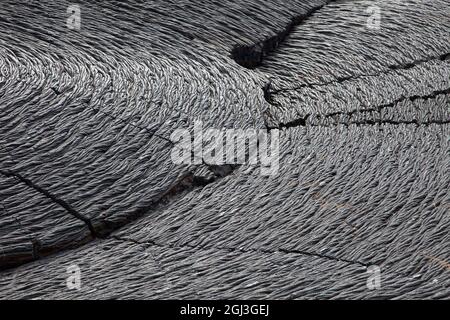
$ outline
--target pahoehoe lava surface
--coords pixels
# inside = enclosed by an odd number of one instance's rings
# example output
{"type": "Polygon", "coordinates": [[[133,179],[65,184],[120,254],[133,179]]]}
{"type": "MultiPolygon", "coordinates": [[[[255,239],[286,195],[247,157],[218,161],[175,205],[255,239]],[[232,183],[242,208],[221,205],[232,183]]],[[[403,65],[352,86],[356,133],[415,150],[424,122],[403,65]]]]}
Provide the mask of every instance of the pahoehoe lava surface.
{"type": "Polygon", "coordinates": [[[68,28],[70,1],[31,1],[3,0],[0,9],[0,252],[0,298],[81,298],[298,299],[383,298],[450,299],[450,0],[345,1],[307,0],[229,0],[77,1],[80,9],[80,30],[68,28]],[[177,165],[171,160],[173,130],[183,128],[191,131],[196,120],[202,120],[204,127],[280,130],[279,173],[266,177],[258,166],[177,165]],[[66,289],[67,266],[78,265],[82,273],[82,290],[66,289]],[[367,288],[368,268],[374,264],[381,268],[381,287],[375,291],[367,288]],[[367,28],[368,6],[377,6],[382,14],[380,28],[367,28]]]}

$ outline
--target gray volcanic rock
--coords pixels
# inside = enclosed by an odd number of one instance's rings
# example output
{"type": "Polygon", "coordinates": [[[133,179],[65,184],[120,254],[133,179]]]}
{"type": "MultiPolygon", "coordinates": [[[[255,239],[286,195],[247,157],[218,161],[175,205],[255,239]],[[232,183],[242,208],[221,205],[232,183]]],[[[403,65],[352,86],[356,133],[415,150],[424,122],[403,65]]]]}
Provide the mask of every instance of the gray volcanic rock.
{"type": "Polygon", "coordinates": [[[36,259],[45,254],[53,253],[88,242],[91,238],[89,230],[82,221],[71,215],[62,207],[44,195],[23,183],[17,181],[13,178],[0,174],[0,201],[0,210],[1,214],[0,227],[0,245],[1,249],[0,262],[1,266],[12,266],[36,259]]]}
{"type": "Polygon", "coordinates": [[[55,299],[161,298],[246,299],[382,298],[445,299],[450,297],[449,261],[450,257],[450,1],[398,0],[394,1],[272,0],[187,1],[182,0],[77,2],[80,13],[80,30],[69,27],[70,1],[3,1],[0,10],[0,157],[0,299],[55,299]],[[279,168],[275,175],[265,176],[260,164],[214,164],[203,161],[176,165],[172,158],[174,131],[184,129],[193,134],[193,126],[200,120],[204,128],[279,131],[279,168]],[[66,287],[68,268],[78,266],[83,284],[78,291],[66,287]],[[381,267],[381,288],[371,291],[366,285],[372,266],[381,267]],[[380,29],[368,26],[372,7],[380,9],[380,29]]]}

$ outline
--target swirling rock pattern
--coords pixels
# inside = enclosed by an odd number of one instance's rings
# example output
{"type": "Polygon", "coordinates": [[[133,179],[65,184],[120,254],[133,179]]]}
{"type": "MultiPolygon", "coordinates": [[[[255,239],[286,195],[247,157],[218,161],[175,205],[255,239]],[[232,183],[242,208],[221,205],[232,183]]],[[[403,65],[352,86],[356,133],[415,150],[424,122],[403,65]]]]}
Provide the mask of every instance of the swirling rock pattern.
{"type": "Polygon", "coordinates": [[[80,31],[67,28],[69,1],[21,1],[3,0],[0,13],[0,122],[0,298],[284,298],[450,298],[450,191],[450,13],[448,0],[370,1],[382,10],[381,29],[366,28],[368,1],[282,0],[185,1],[181,0],[78,2],[81,15],[80,31]],[[280,170],[275,176],[262,176],[258,165],[216,169],[209,165],[175,165],[169,156],[174,145],[169,136],[177,128],[191,129],[195,120],[202,120],[205,127],[280,130],[280,170]],[[70,290],[65,286],[67,266],[78,265],[82,272],[82,290],[70,290]],[[381,289],[367,289],[367,269],[374,264],[382,269],[381,289]]]}

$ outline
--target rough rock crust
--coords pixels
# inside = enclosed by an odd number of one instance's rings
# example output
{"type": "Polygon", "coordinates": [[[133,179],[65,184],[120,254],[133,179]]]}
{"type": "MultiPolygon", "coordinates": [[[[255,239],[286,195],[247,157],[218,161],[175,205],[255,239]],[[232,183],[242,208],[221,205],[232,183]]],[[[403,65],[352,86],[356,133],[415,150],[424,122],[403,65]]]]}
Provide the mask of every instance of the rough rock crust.
{"type": "Polygon", "coordinates": [[[81,10],[81,30],[66,28],[68,1],[29,1],[3,0],[0,9],[0,154],[0,298],[96,298],[224,298],[330,298],[450,298],[450,216],[450,10],[449,0],[370,0],[382,10],[381,30],[365,29],[367,1],[284,0],[229,0],[77,1],[81,10]],[[276,176],[263,177],[258,166],[218,167],[207,165],[175,165],[171,160],[171,133],[178,128],[191,128],[196,119],[213,128],[280,129],[280,170],[276,176]],[[82,272],[82,289],[73,291],[66,289],[67,266],[78,265],[82,272]],[[382,271],[382,286],[378,291],[366,288],[367,267],[378,264],[382,271]]]}

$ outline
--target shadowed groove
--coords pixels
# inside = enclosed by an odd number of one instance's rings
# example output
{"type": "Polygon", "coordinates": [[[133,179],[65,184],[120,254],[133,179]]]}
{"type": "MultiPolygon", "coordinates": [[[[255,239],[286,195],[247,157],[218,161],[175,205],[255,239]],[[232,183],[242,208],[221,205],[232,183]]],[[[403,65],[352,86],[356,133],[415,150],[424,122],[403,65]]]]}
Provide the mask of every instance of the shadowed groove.
{"type": "MultiPolygon", "coordinates": [[[[337,116],[345,116],[349,117],[353,115],[374,112],[378,112],[378,113],[384,109],[393,108],[397,105],[405,101],[413,102],[417,100],[431,100],[441,95],[450,95],[450,88],[442,90],[437,90],[429,94],[420,96],[421,95],[417,95],[406,97],[402,97],[391,103],[365,109],[355,109],[351,111],[341,112],[335,112],[315,115],[311,114],[308,114],[303,117],[294,120],[287,123],[280,123],[277,127],[269,126],[268,130],[276,129],[280,129],[310,126],[328,126],[330,125],[314,124],[309,123],[306,121],[314,116],[318,121],[329,118],[333,119],[337,116]]],[[[354,121],[342,122],[337,122],[332,125],[340,125],[340,124],[348,126],[353,124],[360,125],[393,124],[392,125],[410,124],[421,125],[429,125],[436,124],[441,125],[450,124],[450,119],[423,121],[416,120],[404,121],[397,121],[386,119],[381,119],[377,120],[354,121]]]]}
{"type": "MultiPolygon", "coordinates": [[[[69,214],[85,223],[90,231],[93,241],[97,238],[103,239],[107,238],[110,234],[122,228],[133,221],[134,221],[157,210],[160,210],[172,202],[189,192],[198,188],[202,188],[219,180],[233,173],[235,167],[226,166],[210,166],[209,169],[214,173],[214,177],[206,177],[198,176],[191,172],[185,174],[156,201],[150,205],[135,212],[119,223],[110,224],[106,222],[94,224],[91,220],[78,212],[68,203],[52,194],[18,173],[7,170],[0,170],[0,174],[15,179],[31,188],[65,209],[69,214]]],[[[25,261],[28,262],[65,250],[63,249],[56,251],[48,247],[45,251],[41,251],[41,245],[38,239],[31,239],[32,247],[32,258],[25,261]]],[[[16,267],[24,263],[20,261],[16,263],[9,263],[6,265],[0,265],[0,269],[7,269],[16,267]]],[[[74,244],[70,249],[84,244],[85,243],[74,244]]],[[[6,209],[3,204],[4,211],[6,209]]],[[[23,226],[19,223],[21,228],[23,226]]]]}
{"type": "Polygon", "coordinates": [[[1,6],[0,63],[0,171],[7,174],[0,183],[0,251],[0,267],[15,265],[0,272],[0,298],[79,298],[302,299],[440,299],[448,297],[449,199],[448,153],[449,115],[449,0],[423,1],[228,0],[220,1],[188,0],[78,2],[81,10],[81,30],[67,29],[67,1],[3,1],[1,6]],[[238,166],[208,163],[175,165],[170,156],[174,143],[170,138],[175,129],[190,130],[197,120],[206,128],[248,130],[279,129],[279,171],[274,176],[261,176],[261,167],[244,163],[238,166]],[[79,292],[62,289],[67,265],[80,265],[85,286],[79,292]],[[365,29],[365,9],[372,4],[380,6],[383,15],[381,30],[365,29]],[[382,268],[382,289],[367,290],[367,267],[374,263],[382,268]]]}
{"type": "Polygon", "coordinates": [[[14,178],[30,187],[64,208],[69,214],[82,221],[86,224],[94,238],[97,237],[96,231],[92,224],[90,220],[72,208],[68,203],[61,199],[56,197],[48,191],[42,188],[34,183],[30,180],[22,176],[20,173],[7,170],[0,169],[0,174],[5,176],[14,178]]]}
{"type": "Polygon", "coordinates": [[[263,41],[247,46],[235,46],[231,52],[231,56],[240,66],[250,69],[255,69],[260,66],[261,66],[265,58],[270,55],[273,51],[280,47],[292,31],[306,21],[312,17],[320,10],[327,5],[338,0],[326,0],[323,4],[314,7],[303,14],[294,17],[286,27],[275,35],[263,41]]]}

